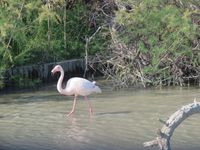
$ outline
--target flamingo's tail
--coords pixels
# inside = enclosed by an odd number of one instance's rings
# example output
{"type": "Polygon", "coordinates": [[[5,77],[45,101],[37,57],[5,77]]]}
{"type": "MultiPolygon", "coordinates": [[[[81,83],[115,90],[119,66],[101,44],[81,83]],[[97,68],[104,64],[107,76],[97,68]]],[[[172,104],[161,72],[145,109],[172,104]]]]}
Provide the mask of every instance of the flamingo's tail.
{"type": "Polygon", "coordinates": [[[96,93],[102,93],[101,88],[100,90],[99,86],[95,85],[95,84],[97,83],[95,81],[91,82],[94,84],[95,86],[94,90],[96,93]]]}
{"type": "Polygon", "coordinates": [[[102,93],[101,88],[100,90],[99,86],[95,86],[95,92],[98,93],[102,93]]]}

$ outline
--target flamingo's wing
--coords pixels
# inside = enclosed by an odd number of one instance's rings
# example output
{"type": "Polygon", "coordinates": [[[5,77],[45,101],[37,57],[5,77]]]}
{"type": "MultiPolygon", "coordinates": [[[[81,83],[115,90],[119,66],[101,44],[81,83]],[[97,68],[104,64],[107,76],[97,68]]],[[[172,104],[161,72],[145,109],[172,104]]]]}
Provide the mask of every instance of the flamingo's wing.
{"type": "Polygon", "coordinates": [[[83,86],[85,90],[87,90],[91,92],[94,92],[101,93],[101,89],[97,86],[96,87],[95,83],[89,81],[85,81],[84,83],[83,81],[83,86]]]}
{"type": "Polygon", "coordinates": [[[83,88],[89,90],[93,90],[95,88],[95,84],[92,83],[92,82],[85,80],[82,84],[83,88]]]}

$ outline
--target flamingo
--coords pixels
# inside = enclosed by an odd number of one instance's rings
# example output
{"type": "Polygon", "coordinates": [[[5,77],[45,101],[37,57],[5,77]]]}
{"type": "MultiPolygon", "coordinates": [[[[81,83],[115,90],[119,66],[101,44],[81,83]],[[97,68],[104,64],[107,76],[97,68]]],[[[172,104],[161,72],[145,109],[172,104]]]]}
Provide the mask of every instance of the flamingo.
{"type": "Polygon", "coordinates": [[[101,89],[96,85],[95,84],[96,82],[94,81],[92,82],[88,80],[83,78],[77,77],[70,78],[67,82],[67,84],[65,88],[62,87],[62,83],[64,78],[64,72],[63,68],[59,65],[57,65],[51,70],[52,74],[55,74],[56,72],[60,72],[60,76],[57,83],[57,89],[60,94],[68,96],[69,95],[74,95],[74,97],[73,106],[71,112],[66,116],[69,116],[74,113],[76,104],[77,97],[80,95],[80,96],[84,96],[84,98],[87,102],[88,103],[90,116],[91,116],[93,112],[92,110],[92,106],[90,104],[87,96],[93,93],[101,93],[101,89]]]}

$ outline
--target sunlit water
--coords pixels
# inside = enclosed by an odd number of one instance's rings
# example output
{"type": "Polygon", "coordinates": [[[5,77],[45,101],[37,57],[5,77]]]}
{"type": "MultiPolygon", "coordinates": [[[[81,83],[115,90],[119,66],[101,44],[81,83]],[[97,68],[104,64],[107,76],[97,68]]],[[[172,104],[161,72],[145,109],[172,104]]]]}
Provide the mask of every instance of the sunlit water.
{"type": "MultiPolygon", "coordinates": [[[[5,94],[0,96],[0,149],[3,150],[143,150],[143,142],[153,140],[156,136],[157,129],[161,128],[162,124],[158,122],[158,118],[165,119],[182,106],[192,102],[195,97],[200,101],[200,89],[196,88],[181,88],[159,89],[153,89],[139,90],[133,89],[117,91],[112,91],[107,88],[103,90],[102,94],[89,96],[90,102],[93,107],[94,114],[92,118],[89,117],[88,107],[82,97],[79,97],[75,113],[72,118],[67,118],[66,114],[72,109],[73,97],[68,97],[60,95],[55,89],[55,87],[44,89],[38,91],[14,94],[5,94]]],[[[172,147],[175,150],[200,150],[200,115],[196,114],[185,121],[176,129],[171,141],[172,147]]]]}

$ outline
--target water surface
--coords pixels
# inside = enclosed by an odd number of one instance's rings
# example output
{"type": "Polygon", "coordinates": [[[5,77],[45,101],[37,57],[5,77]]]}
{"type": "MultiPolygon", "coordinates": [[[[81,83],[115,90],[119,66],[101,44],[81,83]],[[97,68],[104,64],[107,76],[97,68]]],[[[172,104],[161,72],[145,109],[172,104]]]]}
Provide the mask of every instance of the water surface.
{"type": "MultiPolygon", "coordinates": [[[[143,142],[153,140],[156,136],[157,129],[161,128],[162,124],[156,120],[159,118],[165,119],[182,106],[192,102],[195,97],[199,100],[200,98],[200,89],[196,88],[180,88],[148,89],[142,90],[132,89],[116,91],[112,91],[107,88],[103,89],[103,93],[98,95],[93,95],[89,97],[91,105],[93,106],[94,116],[90,119],[87,105],[81,96],[79,98],[75,113],[72,118],[67,118],[66,114],[72,109],[73,97],[68,97],[60,95],[55,89],[55,87],[49,87],[51,88],[42,89],[38,91],[13,94],[5,94],[0,96],[0,149],[3,150],[143,150],[143,142]]],[[[172,148],[175,150],[200,150],[200,115],[194,115],[187,120],[176,129],[172,139],[172,148]]]]}

